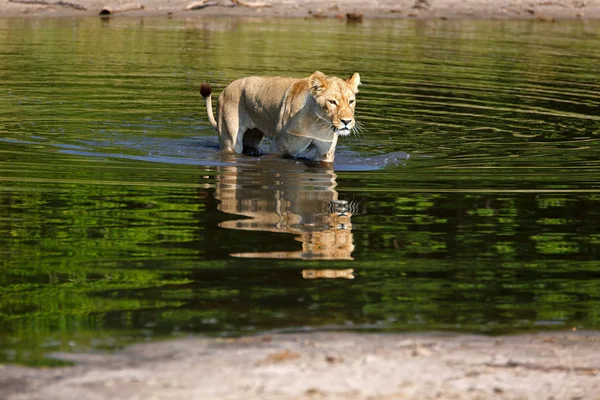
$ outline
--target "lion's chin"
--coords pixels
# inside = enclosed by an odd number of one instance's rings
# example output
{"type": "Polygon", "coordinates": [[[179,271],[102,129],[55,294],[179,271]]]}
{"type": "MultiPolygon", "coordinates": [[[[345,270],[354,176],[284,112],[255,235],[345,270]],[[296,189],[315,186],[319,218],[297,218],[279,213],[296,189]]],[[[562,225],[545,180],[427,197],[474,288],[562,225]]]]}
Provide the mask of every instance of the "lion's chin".
{"type": "Polygon", "coordinates": [[[342,128],[344,129],[339,129],[335,131],[341,136],[345,136],[349,135],[351,131],[347,128],[342,128]]]}

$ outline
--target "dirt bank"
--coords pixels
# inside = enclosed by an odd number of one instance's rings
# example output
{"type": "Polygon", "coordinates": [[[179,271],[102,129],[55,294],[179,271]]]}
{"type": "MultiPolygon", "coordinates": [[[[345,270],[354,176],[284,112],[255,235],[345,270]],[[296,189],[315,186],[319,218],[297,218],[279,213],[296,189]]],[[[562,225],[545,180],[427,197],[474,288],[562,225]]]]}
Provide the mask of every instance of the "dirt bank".
{"type": "Polygon", "coordinates": [[[365,18],[434,18],[449,19],[472,18],[513,19],[536,19],[547,21],[566,19],[600,19],[600,0],[359,0],[308,1],[298,0],[114,0],[0,0],[0,16],[71,16],[98,15],[105,6],[119,15],[129,15],[134,16],[149,15],[198,16],[216,15],[282,17],[310,17],[345,18],[347,13],[356,13],[363,14],[365,18]],[[192,10],[185,9],[194,2],[200,9],[192,10]],[[121,13],[118,9],[130,9],[121,13]]]}
{"type": "Polygon", "coordinates": [[[77,366],[59,369],[32,369],[15,366],[3,366],[0,370],[0,398],[12,400],[49,400],[156,399],[160,400],[219,399],[267,400],[276,399],[516,399],[600,399],[600,332],[569,332],[499,337],[442,334],[398,335],[331,333],[277,335],[226,340],[222,339],[193,338],[132,346],[114,355],[82,354],[65,354],[60,357],[77,362],[77,366]]]}

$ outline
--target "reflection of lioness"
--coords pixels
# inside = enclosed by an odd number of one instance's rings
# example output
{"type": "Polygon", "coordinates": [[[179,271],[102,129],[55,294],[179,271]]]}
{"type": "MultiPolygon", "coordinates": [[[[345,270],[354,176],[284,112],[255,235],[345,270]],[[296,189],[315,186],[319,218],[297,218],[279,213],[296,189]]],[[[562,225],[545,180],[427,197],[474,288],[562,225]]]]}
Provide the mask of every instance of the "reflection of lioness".
{"type": "Polygon", "coordinates": [[[355,125],[354,114],[355,98],[361,78],[357,72],[348,80],[327,76],[317,71],[307,78],[301,79],[278,77],[261,77],[255,76],[239,79],[229,84],[219,96],[216,121],[213,114],[211,99],[212,88],[204,82],[201,86],[201,94],[205,100],[210,123],[219,133],[221,148],[228,152],[256,154],[265,135],[272,140],[272,150],[287,156],[308,158],[318,161],[333,162],[338,135],[348,135],[355,125]]]}
{"type": "MultiPolygon", "coordinates": [[[[245,243],[245,251],[230,254],[235,257],[254,258],[267,258],[351,260],[354,248],[351,218],[357,208],[347,201],[339,199],[335,174],[331,168],[324,168],[286,160],[266,157],[257,164],[236,164],[216,167],[218,172],[214,196],[219,201],[218,210],[241,218],[234,219],[228,218],[218,224],[222,228],[256,232],[247,236],[248,243],[240,242],[240,248],[245,243]],[[293,234],[296,240],[302,243],[301,249],[283,250],[290,244],[285,235],[273,236],[262,235],[257,232],[270,232],[282,234],[293,234]],[[263,238],[269,238],[265,244],[263,238]],[[256,244],[257,237],[261,244],[256,244]]],[[[231,157],[230,155],[226,155],[224,161],[231,157]]]]}

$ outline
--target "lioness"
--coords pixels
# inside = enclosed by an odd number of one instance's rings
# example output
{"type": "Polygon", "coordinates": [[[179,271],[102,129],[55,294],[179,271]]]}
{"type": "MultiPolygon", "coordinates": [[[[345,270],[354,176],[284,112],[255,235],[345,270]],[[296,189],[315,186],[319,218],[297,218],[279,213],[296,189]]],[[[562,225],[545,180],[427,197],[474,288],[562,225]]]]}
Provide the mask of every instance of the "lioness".
{"type": "Polygon", "coordinates": [[[301,79],[278,77],[266,77],[252,76],[236,80],[229,84],[218,97],[217,120],[213,116],[211,97],[212,90],[209,84],[202,83],[200,93],[205,100],[209,121],[219,134],[221,149],[231,153],[258,154],[260,145],[265,136],[272,138],[272,150],[285,156],[306,158],[317,161],[333,162],[335,149],[339,135],[348,135],[355,126],[354,112],[360,77],[357,72],[348,80],[327,76],[317,70],[307,78],[301,79]]]}

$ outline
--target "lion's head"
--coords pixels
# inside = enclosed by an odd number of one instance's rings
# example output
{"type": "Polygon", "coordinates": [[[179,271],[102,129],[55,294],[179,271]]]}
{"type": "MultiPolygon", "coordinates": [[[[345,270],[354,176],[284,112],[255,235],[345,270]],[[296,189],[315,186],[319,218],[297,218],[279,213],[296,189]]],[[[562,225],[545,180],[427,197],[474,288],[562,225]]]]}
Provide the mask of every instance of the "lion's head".
{"type": "Polygon", "coordinates": [[[358,90],[358,85],[360,85],[360,77],[357,72],[348,80],[327,76],[321,72],[317,71],[310,76],[308,81],[311,92],[318,106],[316,110],[317,115],[324,120],[331,123],[332,130],[342,136],[348,135],[355,126],[354,112],[358,90]]]}

